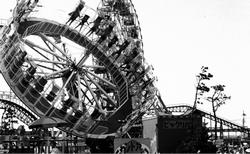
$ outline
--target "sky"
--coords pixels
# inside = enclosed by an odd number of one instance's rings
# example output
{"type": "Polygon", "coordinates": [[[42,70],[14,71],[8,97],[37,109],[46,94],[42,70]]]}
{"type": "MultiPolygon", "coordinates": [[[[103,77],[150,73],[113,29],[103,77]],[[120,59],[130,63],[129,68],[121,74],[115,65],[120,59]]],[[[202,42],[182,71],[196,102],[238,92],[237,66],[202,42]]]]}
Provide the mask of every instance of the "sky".
{"type": "MultiPolygon", "coordinates": [[[[226,85],[225,92],[227,95],[231,96],[231,100],[227,101],[225,105],[221,106],[218,111],[219,116],[237,123],[241,124],[243,110],[246,114],[246,125],[250,126],[250,108],[248,108],[250,92],[249,90],[250,84],[250,53],[250,1],[246,0],[157,0],[153,1],[143,0],[133,0],[139,19],[143,39],[145,58],[154,68],[154,74],[158,79],[156,84],[166,105],[177,104],[193,104],[195,95],[196,77],[202,66],[209,66],[209,72],[215,76],[207,83],[211,85],[220,84],[226,85]]],[[[41,4],[49,8],[59,8],[64,11],[70,11],[71,6],[75,6],[78,0],[61,0],[40,0],[41,4]]],[[[11,15],[10,11],[16,2],[16,0],[0,0],[0,18],[7,18],[11,15]]],[[[198,108],[211,112],[210,104],[198,105],[198,108]]],[[[93,0],[85,0],[87,5],[94,2],[93,0]]],[[[1,79],[2,85],[4,85],[4,81],[1,79]]]]}

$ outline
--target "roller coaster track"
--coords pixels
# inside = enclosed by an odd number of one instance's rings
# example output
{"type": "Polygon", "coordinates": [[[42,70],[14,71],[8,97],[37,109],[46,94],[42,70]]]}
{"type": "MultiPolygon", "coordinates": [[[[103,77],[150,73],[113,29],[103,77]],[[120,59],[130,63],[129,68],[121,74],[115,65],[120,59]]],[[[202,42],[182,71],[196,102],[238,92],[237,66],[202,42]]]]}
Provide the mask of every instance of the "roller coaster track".
{"type": "Polygon", "coordinates": [[[7,112],[11,112],[13,114],[12,116],[16,118],[25,124],[28,125],[37,119],[38,117],[33,113],[19,100],[16,97],[13,93],[8,92],[4,91],[0,91],[0,109],[3,109],[7,111],[7,112]]]}
{"type": "MultiPolygon", "coordinates": [[[[227,131],[231,130],[232,131],[237,131],[246,133],[250,134],[250,129],[242,126],[236,123],[229,120],[224,119],[226,118],[218,117],[217,115],[217,123],[218,123],[224,126],[228,127],[228,129],[223,129],[221,130],[227,131]]],[[[172,112],[179,113],[184,113],[182,114],[189,112],[193,110],[193,107],[191,105],[187,104],[176,104],[178,105],[167,106],[166,108],[167,112],[174,113],[172,112]]],[[[208,112],[201,109],[197,108],[197,110],[202,116],[203,117],[210,120],[215,121],[215,119],[214,115],[208,112]]]]}

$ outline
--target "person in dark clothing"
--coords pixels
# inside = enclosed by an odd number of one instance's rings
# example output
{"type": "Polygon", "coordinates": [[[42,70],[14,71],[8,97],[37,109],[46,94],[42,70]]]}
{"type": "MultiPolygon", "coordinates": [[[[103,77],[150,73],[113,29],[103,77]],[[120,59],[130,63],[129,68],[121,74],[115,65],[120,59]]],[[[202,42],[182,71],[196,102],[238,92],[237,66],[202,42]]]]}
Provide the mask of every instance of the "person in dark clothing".
{"type": "Polygon", "coordinates": [[[93,23],[94,23],[94,24],[87,33],[86,35],[91,35],[92,33],[97,31],[99,26],[104,18],[100,16],[99,15],[93,23]]]}
{"type": "Polygon", "coordinates": [[[26,4],[27,7],[29,7],[31,3],[31,0],[28,0],[28,2],[26,4]]]}
{"type": "Polygon", "coordinates": [[[113,55],[110,56],[115,57],[113,56],[117,55],[117,58],[116,56],[115,61],[118,59],[122,52],[124,50],[129,46],[130,42],[127,40],[125,40],[123,44],[119,46],[119,50],[111,54],[113,55]]]}
{"type": "Polygon", "coordinates": [[[109,49],[110,48],[118,41],[118,38],[115,34],[108,44],[109,49]]]}
{"type": "Polygon", "coordinates": [[[137,39],[138,37],[138,33],[136,27],[133,28],[129,31],[131,32],[129,32],[131,37],[137,39]]]}
{"type": "Polygon", "coordinates": [[[126,4],[121,0],[117,0],[113,6],[114,9],[118,11],[121,11],[125,9],[126,8],[127,8],[126,4]]]}
{"type": "Polygon", "coordinates": [[[67,20],[66,24],[70,23],[68,24],[71,25],[73,21],[74,22],[79,16],[80,18],[80,13],[81,11],[84,7],[85,3],[81,1],[80,2],[80,3],[73,12],[69,13],[70,17],[68,21],[67,20]]]}
{"type": "Polygon", "coordinates": [[[139,51],[137,47],[136,47],[134,48],[133,48],[131,53],[128,57],[127,55],[124,62],[124,64],[129,64],[133,59],[139,55],[139,51]]]}
{"type": "Polygon", "coordinates": [[[75,29],[80,26],[80,32],[85,23],[89,24],[87,23],[89,22],[87,22],[90,17],[89,15],[83,15],[85,16],[81,18],[81,22],[75,27],[75,29]]]}
{"type": "Polygon", "coordinates": [[[113,30],[114,26],[113,25],[109,25],[104,31],[100,38],[99,37],[98,43],[102,43],[110,34],[113,30]]]}
{"type": "Polygon", "coordinates": [[[142,62],[137,62],[130,64],[133,66],[130,66],[130,69],[128,73],[125,75],[129,76],[127,77],[129,81],[131,79],[133,75],[138,74],[140,74],[136,71],[140,71],[139,70],[142,64],[140,63],[142,62]]]}

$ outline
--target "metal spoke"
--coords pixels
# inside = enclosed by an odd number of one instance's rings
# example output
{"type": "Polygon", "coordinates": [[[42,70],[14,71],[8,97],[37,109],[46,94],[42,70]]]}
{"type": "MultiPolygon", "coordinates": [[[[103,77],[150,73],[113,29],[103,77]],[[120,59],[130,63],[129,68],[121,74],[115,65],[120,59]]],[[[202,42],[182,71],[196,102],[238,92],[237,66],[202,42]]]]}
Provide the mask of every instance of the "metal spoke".
{"type": "Polygon", "coordinates": [[[49,112],[46,112],[45,116],[48,115],[46,116],[50,116],[51,112],[52,114],[53,108],[55,104],[58,100],[66,87],[71,80],[75,73],[76,72],[72,72],[69,77],[63,85],[62,87],[59,91],[57,95],[51,105],[51,108],[47,111],[49,112]]]}
{"type": "Polygon", "coordinates": [[[49,78],[50,78],[54,76],[55,75],[60,74],[58,73],[63,73],[69,70],[69,68],[64,68],[64,69],[56,71],[55,71],[51,73],[44,77],[49,78]]]}
{"type": "Polygon", "coordinates": [[[36,52],[44,58],[48,60],[49,60],[49,58],[36,49],[33,45],[29,44],[32,43],[27,41],[29,40],[25,40],[26,45],[32,49],[36,51],[36,52]]]}
{"type": "MultiPolygon", "coordinates": [[[[81,89],[83,96],[84,94],[84,100],[86,96],[86,98],[87,98],[89,102],[93,105],[93,104],[92,100],[88,97],[86,93],[87,93],[88,89],[87,85],[85,84],[81,81],[80,82],[81,86],[82,85],[87,89],[84,91],[81,89]]],[[[90,83],[90,87],[91,85],[93,83],[90,83]]]]}
{"type": "Polygon", "coordinates": [[[32,47],[36,47],[54,56],[62,60],[67,61],[68,61],[68,60],[60,56],[49,50],[34,43],[29,40],[25,39],[27,40],[24,40],[24,43],[29,46],[32,47]]]}
{"type": "Polygon", "coordinates": [[[103,92],[102,93],[112,102],[108,102],[110,103],[114,106],[116,107],[116,103],[115,102],[106,92],[101,86],[97,83],[86,73],[87,78],[89,78],[92,83],[99,89],[103,92]]]}
{"type": "Polygon", "coordinates": [[[49,39],[43,34],[39,34],[40,37],[41,35],[41,38],[47,41],[54,47],[64,56],[68,59],[66,60],[70,60],[68,61],[73,62],[67,54],[61,49],[56,45],[49,39]]]}
{"type": "Polygon", "coordinates": [[[109,81],[100,77],[97,75],[87,70],[83,70],[86,72],[90,74],[95,77],[104,82],[110,86],[112,87],[110,88],[116,89],[116,85],[115,85],[109,81]]]}
{"type": "Polygon", "coordinates": [[[82,99],[82,92],[81,88],[80,84],[81,86],[81,81],[79,73],[77,73],[77,80],[78,86],[77,87],[78,93],[78,97],[79,101],[78,99],[79,103],[79,110],[82,111],[83,107],[83,106],[82,102],[83,104],[82,99]]]}
{"type": "Polygon", "coordinates": [[[57,70],[46,66],[39,64],[35,64],[38,66],[52,71],[57,71],[57,70]]]}
{"type": "MultiPolygon", "coordinates": [[[[33,48],[35,47],[28,44],[26,45],[35,51],[40,55],[47,60],[51,60],[50,59],[39,51],[35,48],[33,48]]],[[[58,68],[61,68],[59,65],[55,64],[58,68]]],[[[57,59],[58,59],[58,58],[57,57],[57,59]]]]}
{"type": "Polygon", "coordinates": [[[104,66],[96,65],[84,65],[81,67],[90,68],[95,68],[93,69],[98,68],[105,69],[105,67],[104,66]]]}
{"type": "MultiPolygon", "coordinates": [[[[47,40],[42,39],[43,41],[46,45],[51,51],[54,51],[49,45],[46,41],[47,40]]],[[[61,61],[59,60],[61,59],[57,58],[58,61],[61,61]]]]}
{"type": "Polygon", "coordinates": [[[83,64],[88,58],[91,52],[88,50],[87,50],[85,54],[84,56],[83,54],[83,56],[79,61],[76,66],[79,67],[83,65],[83,64]]]}
{"type": "Polygon", "coordinates": [[[41,62],[55,64],[66,65],[68,65],[62,62],[59,62],[50,60],[46,60],[35,58],[27,58],[34,61],[36,61],[41,62]]]}
{"type": "Polygon", "coordinates": [[[92,106],[93,104],[92,100],[88,97],[86,93],[88,89],[87,88],[86,92],[81,91],[83,92],[82,93],[88,100],[91,104],[92,106]]]}
{"type": "Polygon", "coordinates": [[[90,86],[90,85],[87,80],[85,76],[83,76],[83,79],[87,86],[89,91],[90,91],[91,94],[93,98],[96,103],[97,107],[98,105],[98,110],[100,110],[100,112],[105,113],[102,108],[98,102],[98,100],[91,87],[90,86]]]}

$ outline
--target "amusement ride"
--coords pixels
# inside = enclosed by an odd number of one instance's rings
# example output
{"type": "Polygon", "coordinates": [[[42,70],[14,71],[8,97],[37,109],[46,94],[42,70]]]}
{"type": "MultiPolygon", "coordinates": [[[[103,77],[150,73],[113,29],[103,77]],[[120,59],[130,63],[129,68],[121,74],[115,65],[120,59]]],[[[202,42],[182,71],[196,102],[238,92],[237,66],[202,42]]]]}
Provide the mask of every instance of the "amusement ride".
{"type": "MultiPolygon", "coordinates": [[[[0,109],[4,109],[1,120],[2,133],[11,134],[6,130],[12,130],[15,118],[32,128],[40,127],[45,128],[57,127],[60,131],[71,135],[71,142],[75,142],[72,137],[97,140],[111,137],[115,138],[130,137],[129,131],[137,126],[142,127],[142,120],[162,115],[176,118],[175,113],[184,117],[194,112],[201,117],[220,124],[221,137],[225,131],[232,131],[250,134],[249,129],[219,117],[215,117],[209,113],[189,105],[182,105],[166,106],[163,101],[155,83],[157,79],[153,74],[153,68],[144,58],[143,42],[140,25],[132,0],[94,0],[98,4],[95,8],[89,5],[93,0],[85,2],[81,0],[77,1],[71,11],[67,12],[56,9],[49,10],[42,0],[18,0],[16,5],[12,12],[12,17],[5,22],[1,21],[0,36],[0,70],[3,77],[10,88],[12,92],[0,92],[0,109]]],[[[40,141],[34,140],[37,145],[40,141]]],[[[211,133],[215,130],[211,128],[211,133]]],[[[55,140],[57,136],[53,136],[55,140]]]]}
{"type": "Polygon", "coordinates": [[[145,60],[140,26],[134,6],[131,0],[101,0],[96,9],[89,7],[87,2],[81,0],[77,3],[71,12],[61,13],[57,20],[42,17],[42,13],[46,7],[41,5],[43,1],[33,0],[19,0],[13,11],[13,15],[1,29],[0,56],[0,66],[1,72],[5,80],[11,89],[15,94],[40,120],[44,120],[52,118],[55,122],[55,126],[64,131],[80,137],[97,138],[105,138],[108,136],[122,136],[131,128],[134,123],[146,115],[148,116],[160,112],[164,112],[165,105],[160,98],[159,92],[155,85],[155,77],[152,72],[153,68],[145,60]]]}

